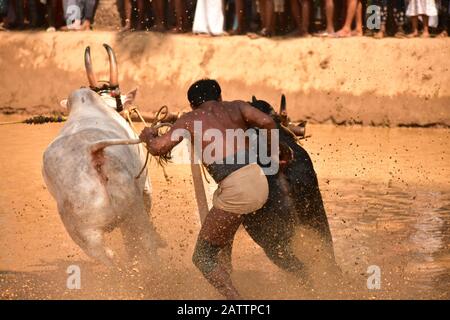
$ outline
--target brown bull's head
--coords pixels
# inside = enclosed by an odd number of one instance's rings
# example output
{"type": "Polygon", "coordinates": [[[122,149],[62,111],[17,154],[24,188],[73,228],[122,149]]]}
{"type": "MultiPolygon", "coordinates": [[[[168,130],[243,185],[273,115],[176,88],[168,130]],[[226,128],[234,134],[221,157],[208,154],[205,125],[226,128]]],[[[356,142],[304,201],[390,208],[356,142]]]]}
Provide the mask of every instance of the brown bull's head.
{"type": "Polygon", "coordinates": [[[276,112],[270,104],[263,100],[259,100],[253,95],[251,105],[255,107],[261,111],[269,115],[279,124],[289,129],[293,133],[300,139],[304,139],[306,137],[305,133],[306,129],[306,121],[302,121],[296,125],[292,123],[288,115],[286,102],[286,98],[283,93],[281,97],[279,113],[276,112]]]}
{"type": "Polygon", "coordinates": [[[132,102],[134,100],[137,90],[135,89],[130,92],[126,95],[121,95],[118,79],[118,68],[115,54],[112,48],[107,44],[103,44],[104,47],[108,55],[110,73],[109,74],[109,81],[100,81],[96,78],[92,64],[92,60],[89,45],[85,50],[84,60],[86,72],[90,88],[101,96],[109,106],[114,107],[118,112],[122,111],[125,105],[132,102]]]}

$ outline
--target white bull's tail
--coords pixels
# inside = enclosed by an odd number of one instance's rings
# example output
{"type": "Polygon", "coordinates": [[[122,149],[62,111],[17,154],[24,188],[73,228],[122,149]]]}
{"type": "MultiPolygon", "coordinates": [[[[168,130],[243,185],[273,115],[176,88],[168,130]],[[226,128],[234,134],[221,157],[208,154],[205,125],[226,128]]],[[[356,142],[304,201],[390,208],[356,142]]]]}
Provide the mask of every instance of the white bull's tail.
{"type": "Polygon", "coordinates": [[[142,142],[140,139],[106,139],[108,140],[103,140],[96,142],[90,146],[90,152],[95,153],[105,148],[106,147],[116,145],[129,145],[138,144],[142,142]]]}

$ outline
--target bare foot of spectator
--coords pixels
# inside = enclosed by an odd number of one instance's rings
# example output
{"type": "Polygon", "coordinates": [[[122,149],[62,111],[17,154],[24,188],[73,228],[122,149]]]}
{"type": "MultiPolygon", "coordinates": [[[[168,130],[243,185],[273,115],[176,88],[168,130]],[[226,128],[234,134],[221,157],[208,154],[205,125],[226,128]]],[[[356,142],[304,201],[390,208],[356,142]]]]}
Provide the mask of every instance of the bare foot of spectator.
{"type": "Polygon", "coordinates": [[[125,21],[125,25],[120,29],[120,33],[121,32],[131,31],[132,27],[131,29],[131,23],[129,19],[126,19],[125,21]]]}
{"type": "Polygon", "coordinates": [[[420,35],[420,38],[430,38],[430,36],[429,32],[425,31],[420,35]]]}
{"type": "Polygon", "coordinates": [[[383,31],[377,31],[379,32],[375,33],[374,38],[377,39],[382,39],[386,36],[385,35],[383,31]]]}
{"type": "Polygon", "coordinates": [[[350,29],[342,29],[338,30],[335,34],[334,32],[334,37],[342,38],[347,37],[351,37],[352,35],[352,33],[350,29]]]}
{"type": "Polygon", "coordinates": [[[91,24],[89,20],[85,20],[82,24],[80,28],[77,30],[82,31],[90,31],[91,29],[91,24]]]}
{"type": "Polygon", "coordinates": [[[155,25],[151,27],[150,30],[150,31],[154,32],[158,32],[162,33],[166,31],[166,28],[162,25],[155,25]]]}
{"type": "Polygon", "coordinates": [[[229,33],[229,35],[233,36],[234,35],[243,35],[246,33],[241,29],[239,28],[235,30],[231,30],[229,33]]]}
{"type": "Polygon", "coordinates": [[[397,38],[401,39],[406,37],[406,35],[402,28],[401,28],[395,33],[394,37],[397,38]]]}
{"type": "Polygon", "coordinates": [[[302,38],[310,38],[313,36],[309,33],[307,32],[303,32],[299,34],[299,37],[302,38]]]}
{"type": "Polygon", "coordinates": [[[415,31],[407,35],[408,38],[414,38],[419,37],[419,35],[418,31],[415,31]]]}
{"type": "Polygon", "coordinates": [[[255,39],[261,37],[271,37],[272,35],[271,31],[270,33],[266,28],[264,28],[262,29],[256,33],[249,33],[248,36],[253,39],[255,39]]]}
{"type": "Polygon", "coordinates": [[[439,38],[444,38],[448,37],[448,32],[445,30],[443,31],[435,37],[439,38]]]}
{"type": "Polygon", "coordinates": [[[175,27],[171,29],[170,28],[169,32],[179,34],[188,32],[182,28],[178,27],[175,27]]]}
{"type": "Polygon", "coordinates": [[[361,30],[354,30],[351,32],[351,36],[360,37],[364,36],[363,35],[363,31],[361,30]]]}

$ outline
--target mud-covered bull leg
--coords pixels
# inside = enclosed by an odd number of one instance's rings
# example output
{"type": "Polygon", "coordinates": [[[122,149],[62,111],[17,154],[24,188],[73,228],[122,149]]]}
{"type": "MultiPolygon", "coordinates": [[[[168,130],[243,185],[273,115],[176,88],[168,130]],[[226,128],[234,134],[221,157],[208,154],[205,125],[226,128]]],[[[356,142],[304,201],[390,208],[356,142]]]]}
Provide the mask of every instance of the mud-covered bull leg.
{"type": "Polygon", "coordinates": [[[145,211],[148,217],[150,226],[152,230],[155,230],[154,232],[154,236],[156,243],[157,247],[163,248],[167,246],[167,244],[162,238],[156,230],[157,229],[155,228],[151,214],[152,201],[151,198],[151,186],[148,176],[147,178],[143,193],[143,199],[145,211]]]}
{"type": "Polygon", "coordinates": [[[152,264],[157,262],[157,249],[163,245],[161,242],[162,240],[153,225],[150,221],[143,205],[140,210],[136,210],[135,214],[124,221],[123,222],[120,227],[126,249],[130,259],[134,259],[143,260],[143,262],[152,264]]]}
{"type": "Polygon", "coordinates": [[[110,267],[117,265],[117,261],[115,261],[115,256],[113,251],[109,248],[105,246],[104,239],[104,234],[103,230],[95,229],[86,229],[79,232],[79,239],[73,238],[76,243],[80,246],[87,255],[96,260],[110,267]]]}
{"type": "Polygon", "coordinates": [[[283,270],[294,274],[303,280],[305,280],[307,276],[307,271],[303,263],[296,257],[292,251],[290,238],[291,240],[293,233],[293,223],[286,221],[277,216],[273,216],[270,219],[266,211],[258,212],[257,213],[245,216],[243,223],[245,229],[249,235],[264,251],[266,255],[272,262],[283,270]]]}

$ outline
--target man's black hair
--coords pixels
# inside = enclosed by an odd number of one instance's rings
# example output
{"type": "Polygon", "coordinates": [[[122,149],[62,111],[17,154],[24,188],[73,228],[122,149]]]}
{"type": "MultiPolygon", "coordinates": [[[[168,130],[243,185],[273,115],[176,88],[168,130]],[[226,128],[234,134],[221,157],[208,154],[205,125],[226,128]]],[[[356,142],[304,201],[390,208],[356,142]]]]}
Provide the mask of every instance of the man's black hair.
{"type": "Polygon", "coordinates": [[[217,81],[210,79],[204,79],[197,81],[191,85],[187,93],[188,99],[192,107],[195,108],[199,107],[202,103],[213,100],[214,101],[219,101],[221,98],[221,90],[220,86],[217,81]]]}

